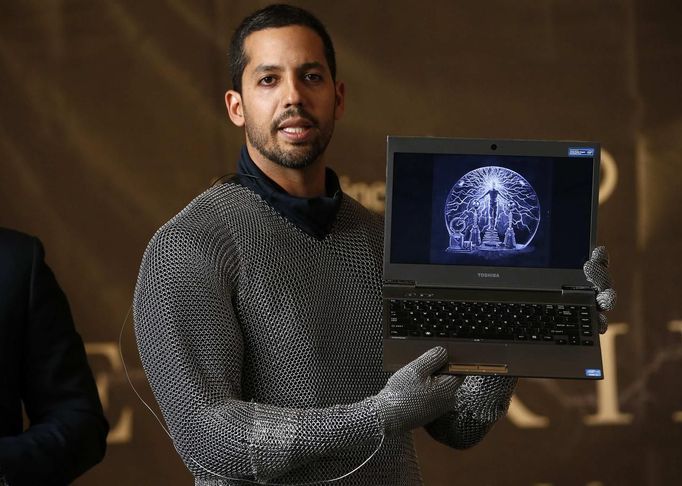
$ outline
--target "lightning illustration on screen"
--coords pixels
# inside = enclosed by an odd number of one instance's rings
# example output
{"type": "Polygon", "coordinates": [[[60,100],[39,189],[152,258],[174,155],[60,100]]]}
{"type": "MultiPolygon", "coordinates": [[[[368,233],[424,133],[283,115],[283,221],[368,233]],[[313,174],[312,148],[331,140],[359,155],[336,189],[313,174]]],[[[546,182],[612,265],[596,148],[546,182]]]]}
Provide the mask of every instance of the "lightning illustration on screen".
{"type": "Polygon", "coordinates": [[[532,241],[537,231],[540,221],[540,204],[536,192],[524,177],[512,170],[497,166],[487,166],[467,172],[452,187],[447,197],[444,209],[445,221],[449,236],[449,243],[445,251],[470,253],[485,252],[508,252],[519,251],[527,247],[532,241]]]}

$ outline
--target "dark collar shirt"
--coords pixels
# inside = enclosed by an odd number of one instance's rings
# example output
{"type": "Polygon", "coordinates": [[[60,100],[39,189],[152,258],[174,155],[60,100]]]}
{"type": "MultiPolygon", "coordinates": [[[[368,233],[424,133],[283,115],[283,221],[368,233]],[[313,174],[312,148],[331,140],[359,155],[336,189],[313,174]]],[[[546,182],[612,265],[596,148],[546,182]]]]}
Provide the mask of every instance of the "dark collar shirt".
{"type": "Polygon", "coordinates": [[[243,145],[238,164],[237,180],[242,185],[250,189],[257,194],[283,216],[310,236],[321,240],[329,233],[335,222],[342,200],[342,192],[337,175],[330,168],[326,168],[325,196],[309,198],[292,196],[260,170],[250,157],[247,148],[243,145]]]}

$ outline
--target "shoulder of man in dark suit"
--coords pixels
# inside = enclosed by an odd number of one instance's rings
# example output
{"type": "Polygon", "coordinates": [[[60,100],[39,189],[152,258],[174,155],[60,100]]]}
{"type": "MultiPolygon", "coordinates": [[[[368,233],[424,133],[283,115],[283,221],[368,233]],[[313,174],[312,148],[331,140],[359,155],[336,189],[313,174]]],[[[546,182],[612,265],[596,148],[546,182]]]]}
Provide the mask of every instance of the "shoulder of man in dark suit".
{"type": "MultiPolygon", "coordinates": [[[[0,228],[0,288],[3,290],[18,291],[27,290],[30,283],[31,270],[36,246],[41,246],[38,239],[29,235],[5,228],[0,228]]],[[[0,305],[5,306],[16,306],[16,303],[9,299],[3,298],[0,305]]]]}
{"type": "Polygon", "coordinates": [[[105,450],[108,425],[103,414],[92,373],[88,365],[82,340],[75,329],[67,299],[45,261],[43,246],[37,238],[7,229],[0,229],[0,341],[5,358],[0,361],[5,379],[0,382],[0,455],[0,474],[4,474],[11,486],[42,484],[49,485],[67,484],[103,458],[105,450]],[[20,402],[24,405],[30,424],[26,431],[14,430],[21,421],[20,402]]]}

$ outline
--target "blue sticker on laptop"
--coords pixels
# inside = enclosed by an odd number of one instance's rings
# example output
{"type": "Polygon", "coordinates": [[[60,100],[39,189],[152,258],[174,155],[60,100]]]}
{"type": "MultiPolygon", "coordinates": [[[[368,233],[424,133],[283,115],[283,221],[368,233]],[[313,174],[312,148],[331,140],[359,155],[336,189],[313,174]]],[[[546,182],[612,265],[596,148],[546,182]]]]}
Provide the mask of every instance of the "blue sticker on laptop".
{"type": "Polygon", "coordinates": [[[568,150],[568,157],[594,157],[595,149],[590,147],[570,147],[568,150]]]}
{"type": "Polygon", "coordinates": [[[601,378],[602,376],[602,370],[600,369],[585,369],[585,375],[586,377],[590,377],[601,378]]]}

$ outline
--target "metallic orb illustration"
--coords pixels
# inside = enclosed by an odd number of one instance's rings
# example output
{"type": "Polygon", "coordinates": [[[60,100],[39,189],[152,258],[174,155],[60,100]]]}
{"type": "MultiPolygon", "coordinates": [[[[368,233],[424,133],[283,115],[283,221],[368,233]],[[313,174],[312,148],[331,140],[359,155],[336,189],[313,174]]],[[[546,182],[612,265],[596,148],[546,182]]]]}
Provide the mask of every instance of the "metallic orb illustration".
{"type": "Polygon", "coordinates": [[[448,252],[476,253],[483,252],[493,252],[502,253],[520,251],[528,246],[536,234],[540,221],[540,204],[536,192],[526,179],[513,170],[496,166],[487,166],[467,172],[453,186],[448,194],[444,209],[445,221],[449,235],[448,252]]]}

